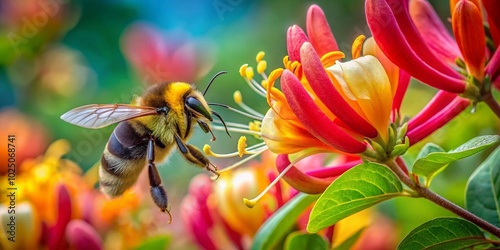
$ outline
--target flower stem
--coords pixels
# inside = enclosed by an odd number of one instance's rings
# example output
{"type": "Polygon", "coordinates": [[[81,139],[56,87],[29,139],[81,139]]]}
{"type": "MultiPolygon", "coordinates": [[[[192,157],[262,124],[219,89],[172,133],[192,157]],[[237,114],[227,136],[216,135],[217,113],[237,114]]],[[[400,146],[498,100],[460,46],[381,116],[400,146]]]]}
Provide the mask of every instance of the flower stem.
{"type": "Polygon", "coordinates": [[[437,194],[433,192],[429,189],[421,186],[412,181],[401,169],[393,160],[386,161],[386,164],[398,177],[402,182],[410,188],[418,193],[420,197],[427,199],[440,206],[471,222],[480,227],[486,231],[500,238],[500,228],[498,228],[486,221],[455,204],[451,202],[437,194]]]}
{"type": "Polygon", "coordinates": [[[500,106],[493,97],[494,96],[490,94],[484,101],[496,115],[499,119],[500,117],[500,106]]]}

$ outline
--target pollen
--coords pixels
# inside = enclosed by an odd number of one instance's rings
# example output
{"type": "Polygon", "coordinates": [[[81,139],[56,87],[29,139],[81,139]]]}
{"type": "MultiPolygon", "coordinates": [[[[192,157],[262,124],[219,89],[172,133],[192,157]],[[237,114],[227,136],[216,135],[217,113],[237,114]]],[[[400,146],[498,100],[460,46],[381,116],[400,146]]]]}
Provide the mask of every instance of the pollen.
{"type": "Polygon", "coordinates": [[[247,79],[252,80],[254,76],[254,72],[252,67],[247,67],[246,69],[245,76],[246,74],[246,78],[249,78],[247,79]]]}
{"type": "Polygon", "coordinates": [[[235,91],[233,95],[233,100],[234,98],[235,103],[240,104],[243,102],[241,92],[239,91],[235,91]]]}
{"type": "Polygon", "coordinates": [[[266,70],[267,66],[267,62],[264,60],[262,60],[258,62],[257,68],[257,72],[260,74],[261,74],[266,70]]]}
{"type": "Polygon", "coordinates": [[[243,64],[240,68],[239,72],[241,76],[245,78],[246,77],[246,73],[248,65],[249,64],[243,64]]]}
{"type": "Polygon", "coordinates": [[[241,158],[246,152],[247,143],[246,145],[247,138],[245,136],[241,136],[238,141],[238,146],[237,144],[238,149],[238,153],[241,158]]]}
{"type": "Polygon", "coordinates": [[[256,62],[259,63],[264,58],[265,54],[265,52],[263,51],[261,51],[257,53],[256,58],[256,62]]]}

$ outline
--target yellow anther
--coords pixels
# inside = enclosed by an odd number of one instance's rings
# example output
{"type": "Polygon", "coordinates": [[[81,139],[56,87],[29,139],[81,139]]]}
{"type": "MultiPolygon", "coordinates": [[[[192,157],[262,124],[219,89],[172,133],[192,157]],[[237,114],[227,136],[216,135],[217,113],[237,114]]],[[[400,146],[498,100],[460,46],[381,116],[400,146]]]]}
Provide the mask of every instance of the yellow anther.
{"type": "Polygon", "coordinates": [[[286,67],[289,62],[289,56],[285,56],[283,59],[283,64],[285,67],[286,69],[286,67]]]}
{"type": "Polygon", "coordinates": [[[203,148],[203,152],[208,156],[215,156],[215,152],[214,154],[213,151],[211,149],[210,145],[206,144],[205,144],[203,148]]]}
{"type": "Polygon", "coordinates": [[[355,59],[360,57],[363,43],[364,42],[366,37],[363,35],[359,35],[354,41],[352,45],[352,58],[355,59]]]}
{"type": "Polygon", "coordinates": [[[261,126],[261,121],[251,121],[253,122],[249,122],[249,130],[254,131],[260,132],[261,126]]]}
{"type": "Polygon", "coordinates": [[[271,93],[272,93],[271,89],[273,88],[274,84],[275,81],[280,77],[284,70],[285,69],[279,68],[277,68],[271,72],[268,79],[268,83],[266,89],[267,95],[266,93],[266,98],[269,106],[272,106],[271,99],[271,93]]]}
{"type": "Polygon", "coordinates": [[[261,60],[261,62],[260,60],[257,66],[257,71],[260,75],[261,74],[266,70],[267,66],[267,62],[265,60],[261,60]]]}
{"type": "Polygon", "coordinates": [[[324,68],[327,68],[332,66],[335,65],[336,61],[345,58],[345,54],[343,52],[337,51],[332,51],[325,54],[321,57],[321,61],[324,68]]]}
{"type": "Polygon", "coordinates": [[[247,152],[246,149],[247,145],[246,142],[247,140],[245,136],[241,136],[238,141],[238,146],[237,144],[238,152],[239,156],[241,157],[247,152]]]}
{"type": "Polygon", "coordinates": [[[242,77],[245,77],[246,76],[246,72],[247,70],[248,64],[243,64],[240,68],[239,72],[242,77]]]}
{"type": "Polygon", "coordinates": [[[253,208],[258,201],[260,199],[254,199],[250,200],[246,198],[244,198],[243,201],[245,205],[249,208],[253,208]]]}
{"type": "Polygon", "coordinates": [[[235,91],[233,95],[233,100],[234,98],[235,103],[239,104],[242,103],[242,96],[240,91],[235,91]]]}
{"type": "Polygon", "coordinates": [[[261,86],[265,88],[265,89],[268,87],[266,87],[268,84],[268,80],[262,80],[261,82],[261,86]]]}
{"type": "Polygon", "coordinates": [[[257,53],[256,58],[256,62],[258,63],[264,58],[265,54],[265,52],[261,51],[257,53]]]}
{"type": "Polygon", "coordinates": [[[254,76],[254,72],[252,67],[247,67],[246,69],[245,76],[246,74],[246,78],[249,78],[247,79],[252,80],[254,76]]]}

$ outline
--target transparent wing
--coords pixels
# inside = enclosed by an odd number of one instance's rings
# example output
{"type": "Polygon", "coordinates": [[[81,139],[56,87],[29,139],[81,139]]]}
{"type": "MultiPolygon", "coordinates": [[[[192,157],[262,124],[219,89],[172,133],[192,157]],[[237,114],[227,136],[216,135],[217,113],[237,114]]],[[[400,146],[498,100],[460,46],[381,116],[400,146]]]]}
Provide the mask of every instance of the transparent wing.
{"type": "Polygon", "coordinates": [[[82,127],[95,129],[100,128],[123,121],[139,117],[158,114],[156,108],[150,107],[126,105],[127,104],[92,104],[90,105],[82,106],[69,111],[62,115],[60,118],[69,123],[82,127]]]}

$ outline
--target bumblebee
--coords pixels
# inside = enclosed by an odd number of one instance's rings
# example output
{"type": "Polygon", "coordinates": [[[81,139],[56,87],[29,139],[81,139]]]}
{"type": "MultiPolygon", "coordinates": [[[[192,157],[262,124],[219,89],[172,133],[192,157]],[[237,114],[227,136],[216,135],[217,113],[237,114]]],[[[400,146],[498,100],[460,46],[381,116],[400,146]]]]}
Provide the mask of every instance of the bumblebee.
{"type": "Polygon", "coordinates": [[[147,89],[143,95],[135,98],[131,104],[93,104],[79,107],[69,111],[61,116],[61,119],[69,123],[86,128],[97,129],[113,124],[118,123],[107,143],[101,158],[101,164],[99,170],[99,183],[101,191],[111,197],[119,196],[136,182],[140,173],[147,163],[151,196],[155,204],[170,217],[169,224],[172,220],[167,195],[154,161],[163,161],[176,146],[187,161],[199,167],[204,168],[218,176],[217,168],[195,147],[186,142],[192,134],[194,121],[198,124],[205,133],[211,132],[213,141],[215,137],[211,130],[210,123],[215,115],[226,126],[220,115],[210,109],[209,105],[204,98],[204,95],[216,77],[227,72],[221,71],[212,78],[203,94],[196,90],[193,85],[183,82],[173,82],[156,84],[147,89]]]}

